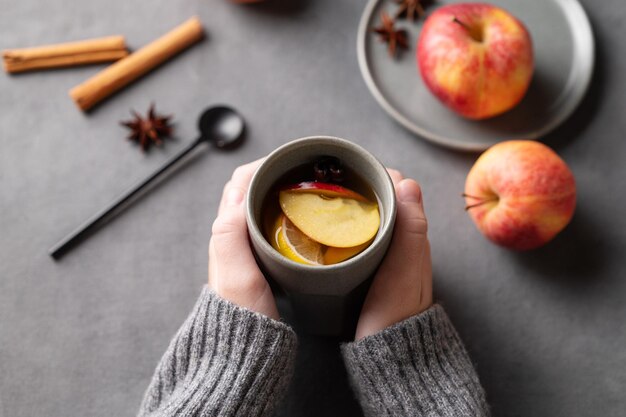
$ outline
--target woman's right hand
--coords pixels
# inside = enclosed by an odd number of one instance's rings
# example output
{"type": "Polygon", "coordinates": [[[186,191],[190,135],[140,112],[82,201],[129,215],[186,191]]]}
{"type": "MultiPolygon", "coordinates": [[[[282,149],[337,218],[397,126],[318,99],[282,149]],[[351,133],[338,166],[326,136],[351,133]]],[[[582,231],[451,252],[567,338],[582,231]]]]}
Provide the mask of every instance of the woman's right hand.
{"type": "Polygon", "coordinates": [[[394,184],[398,204],[394,233],[390,247],[374,279],[366,297],[359,319],[355,336],[356,340],[372,335],[392,325],[424,311],[432,305],[432,265],[427,234],[427,221],[424,213],[421,189],[417,182],[411,179],[404,179],[400,172],[390,169],[389,172],[394,184]]]}

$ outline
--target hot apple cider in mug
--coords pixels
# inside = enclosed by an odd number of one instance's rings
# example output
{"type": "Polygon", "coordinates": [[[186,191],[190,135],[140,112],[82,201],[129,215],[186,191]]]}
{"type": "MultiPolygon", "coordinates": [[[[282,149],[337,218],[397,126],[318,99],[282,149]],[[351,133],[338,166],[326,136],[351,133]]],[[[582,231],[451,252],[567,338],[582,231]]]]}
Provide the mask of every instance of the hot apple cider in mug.
{"type": "Polygon", "coordinates": [[[265,238],[280,254],[295,262],[311,265],[330,265],[345,261],[359,254],[372,243],[380,226],[380,215],[376,195],[354,171],[343,165],[337,157],[323,156],[310,163],[299,166],[285,173],[277,182],[265,198],[262,214],[265,238]]]}

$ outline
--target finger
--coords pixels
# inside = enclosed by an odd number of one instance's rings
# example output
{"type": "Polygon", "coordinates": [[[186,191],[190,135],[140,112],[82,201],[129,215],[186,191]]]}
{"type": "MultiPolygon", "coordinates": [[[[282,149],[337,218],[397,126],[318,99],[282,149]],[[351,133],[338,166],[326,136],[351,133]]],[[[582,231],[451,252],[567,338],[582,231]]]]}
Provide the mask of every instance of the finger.
{"type": "Polygon", "coordinates": [[[430,281],[423,279],[422,274],[430,270],[429,258],[427,250],[428,244],[426,219],[423,211],[421,189],[414,180],[406,179],[398,183],[396,189],[396,195],[398,202],[396,219],[392,241],[388,251],[375,277],[369,290],[360,316],[356,334],[357,339],[373,334],[391,325],[414,315],[424,310],[421,306],[423,291],[426,295],[430,291],[430,281]]]}
{"type": "Polygon", "coordinates": [[[219,205],[218,212],[218,217],[224,209],[225,203],[225,198],[226,194],[231,187],[237,187],[245,194],[247,191],[251,180],[258,167],[266,157],[263,157],[252,162],[241,166],[235,169],[231,178],[226,184],[223,190],[222,198],[219,205]]]}
{"type": "Polygon", "coordinates": [[[225,280],[219,280],[218,285],[233,285],[234,287],[250,285],[254,285],[254,281],[259,278],[260,273],[249,245],[243,200],[245,195],[239,188],[229,187],[224,198],[224,210],[218,216],[213,225],[210,246],[210,274],[214,277],[225,277],[225,280]]]}
{"type": "Polygon", "coordinates": [[[398,185],[396,191],[396,195],[398,202],[398,211],[400,220],[402,223],[402,230],[406,233],[423,235],[427,235],[427,224],[426,217],[424,212],[422,191],[420,186],[414,179],[403,179],[398,185]]]}
{"type": "Polygon", "coordinates": [[[396,186],[397,188],[398,183],[404,179],[404,178],[401,172],[395,169],[391,168],[387,168],[387,170],[391,178],[395,188],[396,186]]]}
{"type": "Polygon", "coordinates": [[[433,295],[432,288],[433,284],[432,275],[432,266],[431,249],[429,241],[427,239],[425,250],[423,257],[421,277],[422,286],[421,287],[421,293],[420,310],[425,310],[433,304],[433,295]]]}
{"type": "Polygon", "coordinates": [[[237,167],[234,171],[231,179],[233,183],[239,186],[247,186],[250,182],[253,175],[259,166],[263,161],[266,157],[263,157],[256,160],[241,166],[237,167]]]}
{"type": "Polygon", "coordinates": [[[218,213],[217,214],[218,216],[223,212],[225,203],[225,197],[228,190],[231,184],[231,180],[227,181],[223,188],[222,194],[218,209],[218,213]]]}
{"type": "Polygon", "coordinates": [[[415,180],[405,179],[400,182],[397,188],[398,208],[394,233],[390,247],[377,275],[385,276],[393,276],[397,280],[406,280],[407,285],[414,286],[420,272],[422,268],[423,255],[427,242],[427,224],[422,205],[421,189],[415,180]]]}
{"type": "Polygon", "coordinates": [[[214,240],[212,237],[209,242],[208,259],[208,286],[212,289],[218,294],[217,271],[217,256],[215,252],[214,240]]]}
{"type": "Polygon", "coordinates": [[[423,196],[421,187],[414,179],[404,179],[396,186],[396,195],[399,202],[401,204],[417,205],[416,209],[415,216],[426,220],[423,203],[423,196]]]}
{"type": "Polygon", "coordinates": [[[278,320],[279,316],[271,290],[265,278],[257,265],[249,243],[244,206],[245,193],[239,188],[228,185],[225,191],[223,209],[213,224],[212,235],[209,245],[209,286],[220,296],[240,306],[278,320]]]}

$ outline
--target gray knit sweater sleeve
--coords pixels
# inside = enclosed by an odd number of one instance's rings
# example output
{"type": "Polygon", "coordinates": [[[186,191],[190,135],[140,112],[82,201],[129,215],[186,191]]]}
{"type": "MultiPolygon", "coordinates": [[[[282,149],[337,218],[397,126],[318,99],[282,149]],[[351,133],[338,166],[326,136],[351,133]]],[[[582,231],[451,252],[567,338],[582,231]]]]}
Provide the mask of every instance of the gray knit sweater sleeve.
{"type": "Polygon", "coordinates": [[[376,334],[342,346],[342,353],[353,385],[366,416],[403,416],[482,417],[490,415],[483,390],[463,344],[442,307],[435,305],[424,312],[390,327],[376,334]]]}
{"type": "Polygon", "coordinates": [[[296,348],[296,336],[292,329],[285,324],[237,306],[217,296],[205,287],[192,312],[177,333],[157,367],[140,409],[139,416],[266,416],[271,414],[274,406],[286,390],[292,373],[296,348]]]}

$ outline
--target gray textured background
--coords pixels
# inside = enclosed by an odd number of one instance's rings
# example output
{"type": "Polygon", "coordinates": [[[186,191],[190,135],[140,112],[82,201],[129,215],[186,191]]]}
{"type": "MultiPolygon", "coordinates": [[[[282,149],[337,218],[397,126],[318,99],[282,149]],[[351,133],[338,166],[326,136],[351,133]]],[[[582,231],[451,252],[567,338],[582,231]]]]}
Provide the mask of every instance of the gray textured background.
{"type": "MultiPolygon", "coordinates": [[[[596,69],[590,93],[572,119],[546,139],[570,165],[578,180],[579,206],[572,224],[556,240],[541,250],[519,255],[491,245],[478,233],[464,211],[460,193],[475,156],[434,147],[404,131],[380,109],[367,90],[358,70],[355,47],[357,26],[364,1],[313,0],[278,0],[254,7],[237,6],[222,0],[0,1],[0,49],[121,33],[135,49],[196,13],[208,29],[209,38],[84,116],[67,97],[67,90],[99,70],[98,66],[0,77],[0,415],[4,417],[35,416],[133,416],[159,357],[193,304],[206,277],[206,246],[222,186],[235,166],[258,157],[293,138],[318,133],[348,137],[423,184],[433,250],[437,298],[443,302],[470,350],[496,416],[622,416],[626,407],[626,222],[625,163],[626,55],[624,49],[626,10],[623,0],[583,1],[594,27],[598,49],[596,69]],[[249,132],[245,146],[232,153],[206,151],[57,264],[45,254],[51,245],[136,180],[146,175],[195,136],[195,117],[205,105],[219,102],[233,104],[247,117],[249,132]],[[178,139],[145,155],[124,140],[125,131],[117,124],[133,108],[143,111],[153,99],[164,112],[176,113],[178,139]]],[[[281,415],[358,415],[332,341],[303,337],[297,378],[281,415]]]]}

